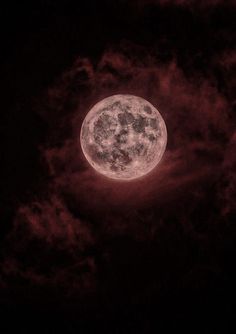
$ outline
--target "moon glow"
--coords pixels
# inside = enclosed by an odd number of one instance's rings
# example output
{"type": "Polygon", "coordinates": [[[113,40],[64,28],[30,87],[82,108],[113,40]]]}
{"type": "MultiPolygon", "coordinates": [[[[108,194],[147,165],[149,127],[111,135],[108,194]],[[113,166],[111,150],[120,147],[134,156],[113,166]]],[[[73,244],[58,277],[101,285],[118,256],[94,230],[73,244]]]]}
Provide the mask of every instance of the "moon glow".
{"type": "Polygon", "coordinates": [[[155,107],[143,98],[131,95],[120,95],[111,96],[102,100],[92,107],[86,116],[82,124],[80,135],[80,143],[85,157],[91,166],[98,172],[109,178],[123,180],[131,180],[145,175],[155,168],[160,161],[166,148],[167,138],[167,132],[165,123],[161,115],[155,107]]]}

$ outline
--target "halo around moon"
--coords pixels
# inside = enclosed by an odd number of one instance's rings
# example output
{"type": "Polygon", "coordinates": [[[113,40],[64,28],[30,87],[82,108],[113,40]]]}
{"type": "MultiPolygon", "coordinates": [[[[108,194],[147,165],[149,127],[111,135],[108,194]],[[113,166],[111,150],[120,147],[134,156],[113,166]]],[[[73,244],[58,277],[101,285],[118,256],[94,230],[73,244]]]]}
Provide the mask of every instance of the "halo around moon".
{"type": "Polygon", "coordinates": [[[159,111],[150,103],[143,98],[131,95],[123,95],[119,94],[108,97],[95,104],[86,116],[82,124],[80,135],[80,143],[85,157],[91,166],[98,172],[109,178],[120,180],[129,180],[138,178],[145,175],[155,168],[160,161],[166,148],[167,138],[167,132],[165,123],[159,111]]]}

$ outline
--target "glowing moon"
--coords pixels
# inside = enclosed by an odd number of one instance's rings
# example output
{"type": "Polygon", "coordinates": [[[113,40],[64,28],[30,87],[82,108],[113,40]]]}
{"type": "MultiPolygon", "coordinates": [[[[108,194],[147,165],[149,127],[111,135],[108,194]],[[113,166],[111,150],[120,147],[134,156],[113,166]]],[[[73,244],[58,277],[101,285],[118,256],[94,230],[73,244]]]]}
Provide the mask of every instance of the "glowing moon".
{"type": "Polygon", "coordinates": [[[166,148],[167,138],[167,132],[165,123],[162,117],[156,108],[150,103],[143,98],[131,95],[114,95],[100,101],[89,111],[84,120],[81,128],[80,139],[82,150],[87,160],[96,171],[110,178],[122,180],[128,180],[137,178],[143,176],[151,171],[160,161],[166,148]]]}

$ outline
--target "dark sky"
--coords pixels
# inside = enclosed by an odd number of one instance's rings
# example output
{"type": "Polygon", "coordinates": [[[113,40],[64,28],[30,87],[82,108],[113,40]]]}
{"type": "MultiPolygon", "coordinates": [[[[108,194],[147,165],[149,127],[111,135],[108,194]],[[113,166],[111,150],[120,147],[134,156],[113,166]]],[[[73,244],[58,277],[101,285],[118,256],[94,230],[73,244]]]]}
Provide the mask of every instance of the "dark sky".
{"type": "Polygon", "coordinates": [[[0,219],[0,333],[105,333],[114,334],[171,332],[212,333],[218,330],[228,334],[234,321],[235,292],[236,184],[235,165],[236,161],[235,102],[236,39],[235,22],[236,7],[234,1],[139,0],[135,1],[42,1],[7,3],[1,9],[1,52],[2,86],[0,130],[2,134],[0,219]],[[117,182],[98,175],[88,164],[83,156],[79,143],[79,134],[82,121],[91,107],[103,98],[120,92],[144,97],[159,109],[166,123],[168,132],[167,149],[161,162],[154,171],[142,179],[129,182],[117,182]]]}

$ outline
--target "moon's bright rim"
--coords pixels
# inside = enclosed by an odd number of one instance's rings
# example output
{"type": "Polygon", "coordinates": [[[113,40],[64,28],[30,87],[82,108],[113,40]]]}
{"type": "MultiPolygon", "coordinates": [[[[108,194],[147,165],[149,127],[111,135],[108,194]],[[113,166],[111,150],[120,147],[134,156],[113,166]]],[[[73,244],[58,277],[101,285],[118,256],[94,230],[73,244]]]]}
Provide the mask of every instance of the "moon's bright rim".
{"type": "Polygon", "coordinates": [[[119,94],[110,96],[100,101],[93,106],[87,114],[82,124],[80,134],[80,143],[83,153],[85,157],[89,163],[96,171],[105,176],[109,178],[123,181],[127,181],[136,179],[144,176],[152,171],[158,164],[162,158],[166,148],[167,140],[167,129],[164,121],[160,113],[151,103],[144,99],[140,97],[132,95],[126,94],[119,94]],[[160,144],[158,151],[156,150],[155,157],[144,169],[138,167],[133,169],[133,174],[125,175],[120,175],[117,173],[108,171],[97,164],[92,158],[88,152],[87,148],[88,144],[83,138],[82,134],[85,130],[86,126],[88,127],[89,122],[93,122],[91,121],[103,111],[106,106],[114,100],[117,100],[122,102],[128,100],[137,103],[141,104],[142,106],[147,105],[151,107],[152,113],[154,113],[155,118],[159,121],[159,130],[161,131],[161,135],[158,144],[160,144]]]}

